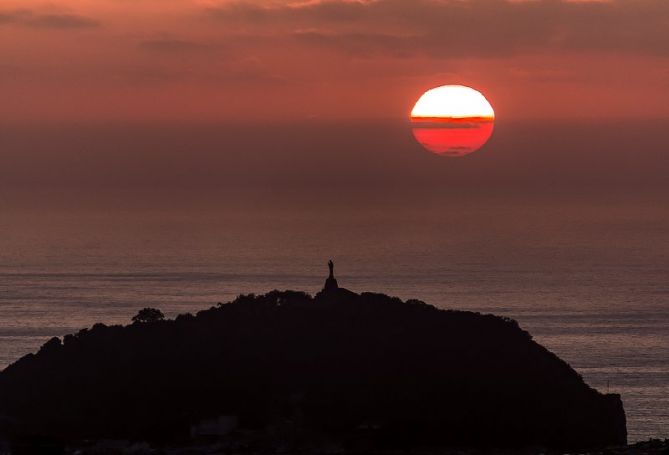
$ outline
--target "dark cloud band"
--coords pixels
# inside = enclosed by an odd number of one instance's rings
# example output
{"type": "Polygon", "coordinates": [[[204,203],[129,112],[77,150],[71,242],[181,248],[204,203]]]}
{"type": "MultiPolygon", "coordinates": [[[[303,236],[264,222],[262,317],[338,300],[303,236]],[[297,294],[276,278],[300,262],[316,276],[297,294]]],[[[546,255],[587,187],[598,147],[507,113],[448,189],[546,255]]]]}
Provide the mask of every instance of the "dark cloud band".
{"type": "Polygon", "coordinates": [[[21,9],[22,10],[0,11],[0,25],[17,25],[41,28],[64,29],[75,29],[95,27],[100,25],[98,21],[88,17],[71,13],[38,13],[31,10],[21,9]]]}
{"type": "Polygon", "coordinates": [[[257,27],[265,32],[270,28],[283,33],[289,32],[307,44],[332,48],[359,55],[385,54],[390,55],[425,54],[437,57],[482,56],[502,57],[527,52],[543,51],[552,49],[621,51],[649,55],[669,56],[669,3],[665,0],[616,0],[592,2],[580,2],[557,0],[544,0],[513,2],[505,0],[378,0],[362,2],[327,0],[317,3],[307,3],[302,6],[235,2],[208,11],[210,16],[229,25],[242,24],[246,27],[257,27]]]}

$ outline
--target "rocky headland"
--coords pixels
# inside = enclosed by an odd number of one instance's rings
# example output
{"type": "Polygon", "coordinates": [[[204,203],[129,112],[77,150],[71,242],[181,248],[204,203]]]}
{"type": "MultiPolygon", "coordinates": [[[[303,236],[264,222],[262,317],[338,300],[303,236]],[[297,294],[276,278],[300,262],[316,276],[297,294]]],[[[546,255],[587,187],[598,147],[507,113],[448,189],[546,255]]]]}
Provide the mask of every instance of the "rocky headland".
{"type": "Polygon", "coordinates": [[[356,293],[339,287],[331,272],[324,290],[313,297],[303,292],[273,291],[263,295],[246,295],[193,315],[185,314],[167,321],[158,310],[143,309],[128,326],[96,325],[72,335],[50,340],[36,353],[24,357],[0,373],[0,431],[11,446],[22,447],[44,443],[66,446],[87,441],[147,441],[153,446],[176,446],[197,440],[225,442],[232,452],[259,452],[283,446],[294,453],[308,446],[309,450],[369,453],[396,450],[476,450],[541,448],[578,451],[626,444],[625,416],[620,396],[596,392],[565,362],[539,344],[512,319],[469,312],[438,309],[418,300],[405,301],[378,293],[356,293]]]}

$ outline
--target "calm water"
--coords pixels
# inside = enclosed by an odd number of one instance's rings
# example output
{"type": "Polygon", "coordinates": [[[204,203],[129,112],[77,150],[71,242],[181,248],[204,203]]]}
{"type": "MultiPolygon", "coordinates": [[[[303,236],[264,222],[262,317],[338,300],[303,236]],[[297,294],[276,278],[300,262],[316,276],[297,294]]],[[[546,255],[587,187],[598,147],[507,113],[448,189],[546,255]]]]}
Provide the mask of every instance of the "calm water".
{"type": "Polygon", "coordinates": [[[239,294],[289,288],[317,292],[327,273],[326,260],[333,257],[340,285],[359,291],[379,291],[405,298],[419,298],[440,307],[490,312],[515,318],[538,340],[573,365],[593,387],[623,394],[631,441],[669,435],[669,213],[663,204],[616,201],[532,203],[489,200],[437,202],[400,209],[387,201],[349,206],[344,201],[325,210],[317,203],[289,209],[281,206],[234,210],[223,207],[187,210],[27,210],[6,212],[0,223],[0,365],[6,365],[37,348],[50,337],[63,335],[98,322],[127,323],[139,307],[156,306],[171,316],[185,312],[195,312],[239,294]]]}

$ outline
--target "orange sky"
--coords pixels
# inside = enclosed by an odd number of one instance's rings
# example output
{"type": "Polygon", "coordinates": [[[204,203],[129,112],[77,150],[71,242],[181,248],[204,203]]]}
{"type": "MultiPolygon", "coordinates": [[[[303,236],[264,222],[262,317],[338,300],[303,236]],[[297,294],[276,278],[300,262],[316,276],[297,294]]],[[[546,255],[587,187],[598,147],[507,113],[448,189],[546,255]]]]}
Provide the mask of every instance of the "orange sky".
{"type": "Polygon", "coordinates": [[[669,2],[662,0],[563,1],[557,0],[375,0],[354,2],[338,0],[299,1],[133,0],[3,0],[0,7],[0,117],[2,123],[83,122],[157,122],[166,121],[213,122],[234,120],[295,121],[307,119],[373,119],[405,116],[422,90],[449,83],[470,85],[484,92],[500,118],[668,118],[669,109],[669,2]]]}

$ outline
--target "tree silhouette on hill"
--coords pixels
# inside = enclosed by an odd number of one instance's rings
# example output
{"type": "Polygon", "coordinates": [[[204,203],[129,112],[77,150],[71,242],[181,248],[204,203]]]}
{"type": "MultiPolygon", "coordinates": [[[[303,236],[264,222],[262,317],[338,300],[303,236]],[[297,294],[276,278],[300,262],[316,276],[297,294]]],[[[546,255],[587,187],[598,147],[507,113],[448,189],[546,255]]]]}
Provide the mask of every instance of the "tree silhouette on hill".
{"type": "Polygon", "coordinates": [[[132,317],[132,323],[152,323],[162,321],[166,318],[165,317],[161,310],[153,308],[145,308],[140,310],[136,315],[132,317]]]}

